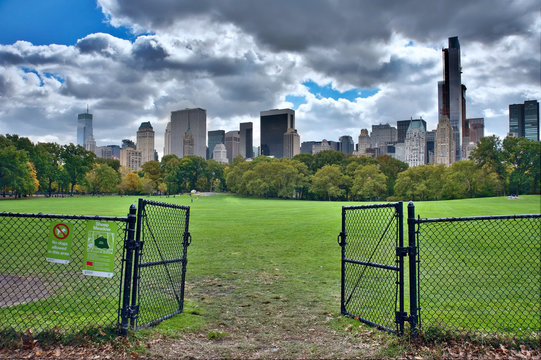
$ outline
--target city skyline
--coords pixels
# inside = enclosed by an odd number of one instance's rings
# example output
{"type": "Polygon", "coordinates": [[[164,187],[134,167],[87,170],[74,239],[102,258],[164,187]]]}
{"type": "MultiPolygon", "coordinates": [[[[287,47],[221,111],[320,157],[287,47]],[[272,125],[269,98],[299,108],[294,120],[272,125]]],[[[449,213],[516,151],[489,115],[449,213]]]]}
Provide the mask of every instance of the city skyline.
{"type": "Polygon", "coordinates": [[[357,139],[360,129],[410,118],[424,118],[429,129],[435,129],[438,121],[438,81],[442,80],[442,49],[448,48],[448,38],[456,36],[460,39],[462,82],[468,86],[467,117],[485,119],[485,134],[503,137],[508,133],[508,105],[541,99],[541,15],[537,1],[511,2],[448,2],[438,5],[428,1],[405,1],[388,4],[357,1],[338,3],[322,0],[290,2],[277,0],[271,10],[262,3],[243,2],[235,12],[227,3],[201,2],[197,7],[190,3],[164,0],[150,6],[136,0],[129,5],[117,0],[60,3],[54,11],[41,2],[31,0],[24,5],[14,0],[5,0],[0,6],[0,133],[17,133],[34,141],[49,141],[64,144],[77,141],[72,120],[89,106],[93,116],[94,139],[99,147],[127,138],[135,139],[136,130],[141,122],[151,122],[157,135],[155,149],[163,156],[165,129],[172,110],[201,107],[208,110],[208,129],[239,130],[239,123],[253,122],[253,144],[260,144],[259,112],[265,109],[290,108],[296,111],[296,127],[302,141],[327,139],[335,141],[345,134],[357,139]]]}

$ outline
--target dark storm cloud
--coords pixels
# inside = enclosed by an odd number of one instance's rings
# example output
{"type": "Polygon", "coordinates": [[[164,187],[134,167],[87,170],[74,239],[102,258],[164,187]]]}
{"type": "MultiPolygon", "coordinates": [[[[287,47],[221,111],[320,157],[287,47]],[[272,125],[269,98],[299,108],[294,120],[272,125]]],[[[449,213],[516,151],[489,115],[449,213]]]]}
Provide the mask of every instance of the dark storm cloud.
{"type": "Polygon", "coordinates": [[[532,16],[539,12],[539,5],[537,1],[480,0],[476,1],[464,0],[447,1],[417,0],[388,1],[330,0],[276,0],[269,2],[246,0],[198,1],[158,0],[151,2],[144,0],[109,0],[100,2],[114,17],[128,19],[144,28],[152,30],[167,29],[178,21],[182,21],[196,17],[208,18],[217,22],[234,24],[275,50],[303,51],[312,46],[325,46],[355,43],[366,38],[385,41],[395,32],[401,33],[415,41],[438,41],[458,33],[472,40],[492,42],[505,35],[523,33],[531,24],[532,16]]]}

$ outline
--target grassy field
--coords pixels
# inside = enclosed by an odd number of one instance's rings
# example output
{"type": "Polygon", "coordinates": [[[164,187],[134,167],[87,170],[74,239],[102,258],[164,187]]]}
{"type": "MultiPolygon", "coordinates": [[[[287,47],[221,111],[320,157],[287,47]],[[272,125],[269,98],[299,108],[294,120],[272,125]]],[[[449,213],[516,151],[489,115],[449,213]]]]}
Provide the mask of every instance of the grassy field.
{"type": "MultiPolygon", "coordinates": [[[[191,206],[190,230],[193,240],[188,252],[187,288],[186,293],[187,306],[185,313],[163,323],[155,331],[179,338],[176,344],[181,344],[195,355],[207,352],[226,357],[239,356],[260,357],[275,353],[275,357],[311,357],[388,356],[389,346],[378,350],[364,348],[352,336],[344,337],[344,329],[354,327],[358,333],[370,331],[340,317],[340,248],[335,240],[341,229],[341,206],[361,204],[353,203],[254,199],[227,195],[201,196],[192,202],[189,196],[165,197],[152,197],[153,200],[191,206]],[[193,334],[207,334],[202,337],[193,334]]],[[[10,212],[118,216],[125,216],[131,203],[137,203],[137,197],[76,197],[71,198],[0,200],[0,211],[10,212]]],[[[424,218],[541,213],[541,196],[522,196],[517,201],[504,198],[474,199],[416,203],[416,213],[424,218]]],[[[160,346],[158,342],[151,350],[175,356],[175,345],[160,346]]],[[[374,342],[393,342],[383,334],[369,332],[374,342]]]]}

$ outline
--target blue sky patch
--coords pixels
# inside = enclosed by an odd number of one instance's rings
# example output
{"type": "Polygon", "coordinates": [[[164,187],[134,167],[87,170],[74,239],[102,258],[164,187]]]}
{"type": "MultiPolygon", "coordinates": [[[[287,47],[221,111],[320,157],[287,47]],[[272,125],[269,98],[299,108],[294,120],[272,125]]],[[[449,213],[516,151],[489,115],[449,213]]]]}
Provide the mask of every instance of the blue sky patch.
{"type": "Polygon", "coordinates": [[[32,73],[36,75],[39,78],[40,82],[40,87],[44,86],[44,83],[41,76],[36,70],[24,67],[21,67],[22,70],[26,73],[32,73]]]}
{"type": "Polygon", "coordinates": [[[333,88],[332,83],[327,84],[322,86],[311,80],[306,81],[302,84],[307,87],[309,91],[313,94],[318,98],[331,98],[336,100],[341,99],[345,99],[353,102],[358,98],[367,98],[372,96],[378,93],[380,89],[361,89],[355,88],[342,92],[333,88]]]}
{"type": "Polygon", "coordinates": [[[124,27],[116,28],[110,25],[106,20],[105,16],[97,5],[95,0],[24,0],[24,10],[21,10],[21,0],[0,0],[0,44],[12,44],[19,40],[28,41],[35,45],[61,44],[66,45],[74,45],[78,40],[90,34],[100,32],[107,33],[119,38],[135,41],[136,36],[131,33],[129,29],[124,27]]]}
{"type": "Polygon", "coordinates": [[[293,104],[292,110],[296,110],[298,109],[300,105],[308,103],[305,96],[302,96],[288,95],[285,97],[285,101],[290,102],[293,104]]]}

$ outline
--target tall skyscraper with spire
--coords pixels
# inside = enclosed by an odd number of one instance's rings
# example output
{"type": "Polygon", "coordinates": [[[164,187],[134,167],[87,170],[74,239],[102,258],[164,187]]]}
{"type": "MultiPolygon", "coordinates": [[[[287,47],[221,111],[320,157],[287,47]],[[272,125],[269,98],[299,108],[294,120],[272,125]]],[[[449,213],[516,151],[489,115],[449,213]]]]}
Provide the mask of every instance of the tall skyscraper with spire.
{"type": "Polygon", "coordinates": [[[87,112],[85,113],[78,114],[77,127],[77,145],[80,145],[86,149],[87,147],[87,142],[90,146],[94,140],[93,135],[93,128],[92,124],[93,120],[93,115],[89,113],[88,105],[87,108],[87,112]]]}
{"type": "Polygon", "coordinates": [[[190,138],[193,139],[193,144],[188,144],[190,145],[187,149],[192,149],[192,154],[206,159],[206,138],[207,132],[206,128],[207,124],[206,114],[206,110],[199,108],[194,108],[192,109],[186,109],[172,112],[171,116],[169,141],[170,153],[176,155],[181,158],[186,155],[184,152],[184,142],[185,136],[189,127],[190,133],[188,136],[188,142],[192,141],[190,138]]]}
{"type": "Polygon", "coordinates": [[[455,152],[455,161],[461,160],[462,140],[462,131],[465,119],[464,99],[465,89],[461,82],[461,73],[460,46],[458,37],[450,37],[448,40],[448,48],[442,49],[443,65],[443,81],[438,81],[438,98],[439,120],[440,122],[444,117],[448,117],[452,128],[455,152]]]}

